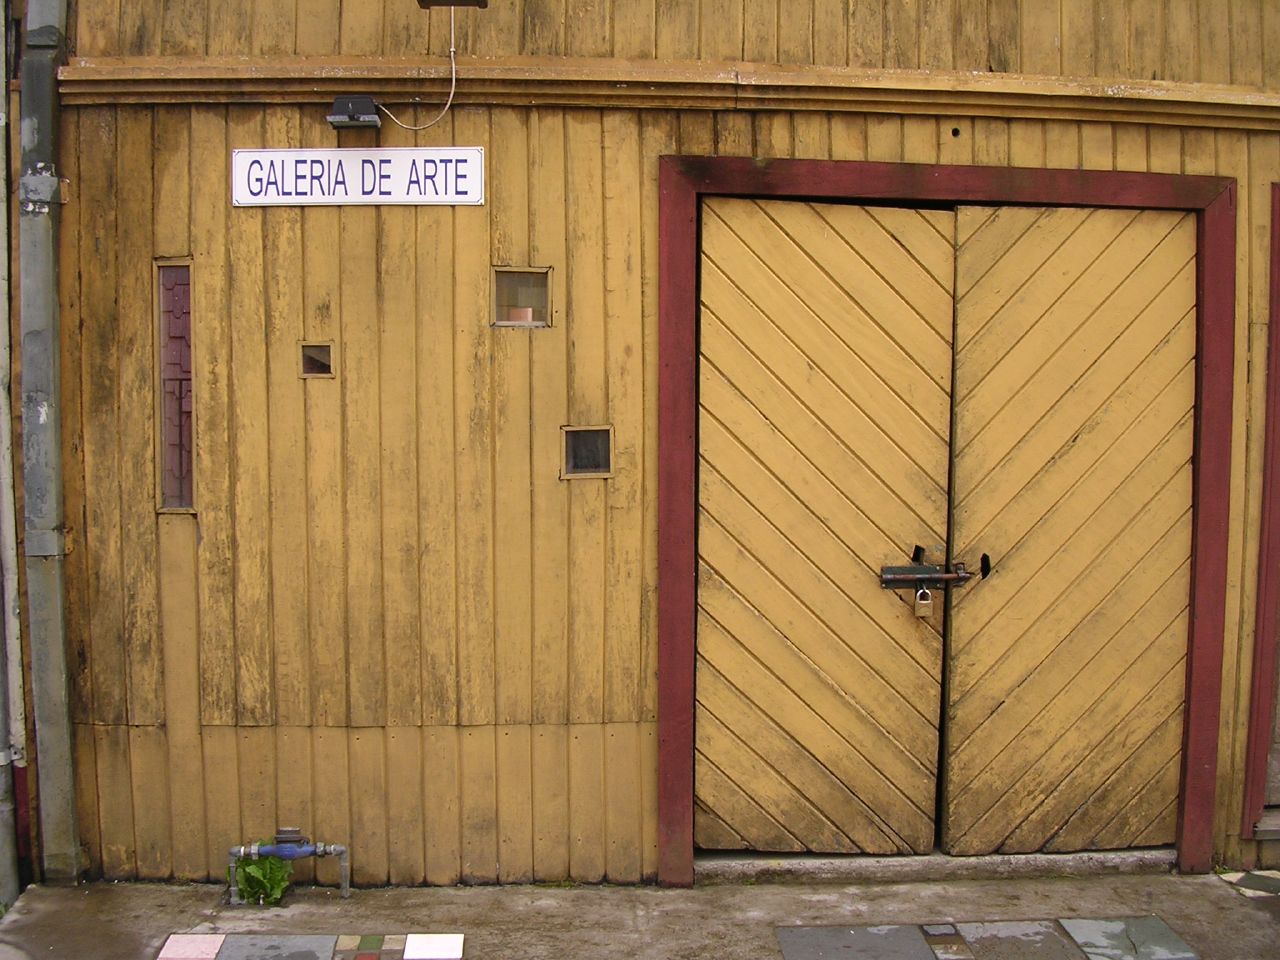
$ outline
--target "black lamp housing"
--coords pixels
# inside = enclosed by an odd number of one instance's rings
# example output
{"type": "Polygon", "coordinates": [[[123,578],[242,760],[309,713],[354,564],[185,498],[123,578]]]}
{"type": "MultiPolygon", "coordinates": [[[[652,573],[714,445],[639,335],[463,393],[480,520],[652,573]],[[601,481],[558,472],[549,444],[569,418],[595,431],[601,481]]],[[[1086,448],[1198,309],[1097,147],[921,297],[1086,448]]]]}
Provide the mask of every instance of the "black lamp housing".
{"type": "Polygon", "coordinates": [[[488,0],[418,0],[420,8],[425,9],[436,7],[472,7],[484,9],[488,7],[488,0]]]}
{"type": "Polygon", "coordinates": [[[335,128],[380,128],[381,122],[376,102],[372,96],[365,95],[337,96],[326,120],[335,128]]]}

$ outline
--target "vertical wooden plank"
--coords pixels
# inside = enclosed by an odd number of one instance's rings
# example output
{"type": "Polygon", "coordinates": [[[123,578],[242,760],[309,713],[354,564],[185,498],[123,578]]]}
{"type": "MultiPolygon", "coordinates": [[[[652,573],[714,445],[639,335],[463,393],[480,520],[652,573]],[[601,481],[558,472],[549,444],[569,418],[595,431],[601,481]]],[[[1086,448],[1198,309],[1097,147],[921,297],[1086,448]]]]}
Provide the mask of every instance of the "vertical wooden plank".
{"type": "MultiPolygon", "coordinates": [[[[417,275],[418,255],[416,217],[412,207],[385,206],[378,211],[377,308],[380,316],[379,341],[381,492],[380,543],[381,548],[382,616],[386,663],[386,723],[409,726],[422,723],[422,674],[420,625],[418,427],[417,385],[418,328],[417,275]]],[[[380,142],[386,146],[414,146],[414,134],[393,125],[393,129],[384,128],[380,142]]]]}
{"type": "Polygon", "coordinates": [[[1115,142],[1115,159],[1116,169],[1140,171],[1147,169],[1148,155],[1147,128],[1134,124],[1118,124],[1113,127],[1115,142]]]}
{"type": "Polygon", "coordinates": [[[239,792],[237,733],[235,727],[205,725],[202,729],[204,804],[205,816],[204,833],[207,845],[205,852],[207,876],[216,883],[227,876],[228,847],[252,840],[243,833],[240,817],[241,810],[239,792]]]}
{"type": "Polygon", "coordinates": [[[977,118],[974,121],[974,158],[976,163],[1003,166],[1009,163],[1009,122],[1003,119],[977,118]]]}
{"type": "Polygon", "coordinates": [[[120,20],[120,0],[97,0],[97,2],[81,4],[76,8],[75,38],[77,55],[86,57],[118,55],[121,51],[120,20]]]}
{"type": "MultiPolygon", "coordinates": [[[[566,115],[566,181],[573,185],[567,201],[569,424],[607,424],[611,418],[605,370],[604,290],[601,119],[599,112],[583,111],[566,115]]],[[[569,536],[569,717],[574,722],[599,721],[603,712],[604,687],[606,486],[611,480],[585,479],[568,481],[570,501],[569,536]]]]}
{"type": "Polygon", "coordinates": [[[902,119],[903,158],[906,163],[936,163],[938,159],[938,121],[931,117],[908,116],[902,119]]]}
{"type": "Polygon", "coordinates": [[[155,427],[155,396],[153,389],[155,355],[155,317],[152,296],[152,179],[151,174],[152,139],[151,112],[144,108],[122,108],[118,113],[118,152],[116,156],[119,212],[117,233],[119,328],[117,332],[120,429],[120,504],[124,638],[126,643],[128,716],[131,724],[156,724],[164,721],[162,649],[159,636],[156,558],[155,427]]]}
{"type": "Polygon", "coordinates": [[[955,8],[955,22],[953,46],[953,67],[958,70],[983,71],[990,69],[990,61],[988,51],[988,21],[986,4],[959,2],[955,8]]]}
{"type": "Polygon", "coordinates": [[[208,49],[207,25],[208,15],[208,0],[167,0],[163,5],[161,28],[161,53],[165,56],[188,56],[202,54],[208,49]]]}
{"type": "Polygon", "coordinates": [[[700,4],[687,2],[683,0],[655,0],[656,38],[656,51],[658,60],[691,60],[697,57],[700,32],[698,16],[700,4]]]}
{"type": "Polygon", "coordinates": [[[524,0],[523,19],[524,53],[531,55],[563,55],[565,51],[565,0],[524,0]]]}
{"type": "Polygon", "coordinates": [[[160,54],[161,46],[163,12],[161,0],[132,0],[121,5],[119,26],[120,42],[118,53],[130,56],[155,56],[160,54]]]}
{"type": "Polygon", "coordinates": [[[1232,68],[1230,18],[1232,6],[1228,3],[1214,2],[1201,2],[1198,7],[1198,22],[1196,30],[1199,54],[1199,73],[1196,79],[1205,83],[1230,83],[1232,68]]]}
{"type": "Polygon", "coordinates": [[[741,111],[724,111],[715,113],[715,152],[717,156],[754,156],[754,131],[751,115],[741,111]]]}
{"type": "Polygon", "coordinates": [[[742,59],[749,62],[774,63],[778,58],[778,7],[777,0],[743,0],[742,31],[742,59]]]}
{"type": "Polygon", "coordinates": [[[795,113],[792,120],[793,130],[793,155],[798,158],[827,159],[830,154],[829,114],[814,112],[795,113]]]}
{"type": "MultiPolygon", "coordinates": [[[[307,727],[278,725],[274,729],[276,739],[275,752],[277,758],[275,791],[278,825],[282,827],[297,827],[307,836],[327,842],[327,838],[317,837],[314,825],[312,789],[314,770],[311,730],[307,727]]],[[[314,882],[315,862],[311,859],[294,861],[294,881],[298,883],[314,882]]]]}
{"type": "Polygon", "coordinates": [[[642,857],[643,829],[640,723],[612,723],[605,726],[605,811],[607,844],[606,853],[606,875],[611,883],[638,883],[642,875],[642,857]]]}
{"type": "Polygon", "coordinates": [[[192,142],[201,146],[192,156],[192,295],[195,495],[200,523],[197,534],[201,683],[201,717],[204,724],[235,723],[235,640],[232,599],[234,595],[230,469],[230,336],[227,300],[230,278],[227,254],[227,119],[225,107],[192,107],[192,142]]]}
{"type": "MultiPolygon", "coordinates": [[[[75,723],[86,723],[92,719],[92,647],[89,634],[91,618],[86,530],[85,423],[81,370],[87,338],[81,314],[80,231],[83,214],[78,194],[74,190],[63,207],[58,252],[61,273],[59,297],[60,321],[63,331],[60,354],[62,393],[62,445],[67,548],[66,560],[66,628],[71,720],[75,723]]],[[[59,159],[64,177],[79,183],[79,110],[66,110],[61,112],[60,142],[67,146],[59,159]]],[[[82,761],[76,753],[77,777],[83,775],[78,766],[82,761]]],[[[96,806],[93,823],[96,835],[96,806]]],[[[77,800],[83,801],[77,789],[77,800]]]]}
{"type": "Polygon", "coordinates": [[[532,728],[526,724],[499,726],[496,731],[496,776],[498,863],[498,880],[504,883],[526,883],[534,880],[534,862],[532,778],[532,728]]]}
{"type": "Polygon", "coordinates": [[[609,394],[609,407],[614,429],[613,459],[614,477],[606,483],[605,623],[604,718],[632,721],[640,716],[642,653],[641,615],[643,567],[643,501],[644,365],[641,316],[642,295],[640,274],[642,210],[636,184],[642,182],[639,115],[610,110],[603,115],[603,138],[605,325],[605,363],[609,394]]]}
{"type": "Polygon", "coordinates": [[[973,164],[974,146],[974,122],[972,118],[962,117],[940,118],[938,125],[938,136],[939,144],[938,151],[939,161],[948,164],[973,164]]]}
{"type": "Polygon", "coordinates": [[[126,725],[98,725],[94,729],[97,772],[97,791],[99,802],[103,874],[106,879],[126,879],[134,876],[136,870],[134,801],[129,750],[129,734],[126,725]]]}
{"type": "Polygon", "coordinates": [[[805,65],[813,63],[813,0],[803,2],[779,5],[778,28],[778,61],[783,64],[805,65]]]}
{"type": "MultiPolygon", "coordinates": [[[[677,134],[676,119],[670,114],[646,114],[642,119],[642,143],[644,174],[641,179],[641,213],[644,392],[647,410],[658,396],[658,305],[659,301],[658,234],[652,211],[659,209],[658,157],[674,153],[677,134]]],[[[640,674],[641,690],[639,698],[643,718],[655,718],[657,706],[657,556],[658,434],[657,416],[647,415],[644,419],[644,514],[643,593],[641,609],[642,657],[640,674]]]]}
{"type": "Polygon", "coordinates": [[[743,58],[744,40],[743,0],[701,0],[699,55],[700,60],[735,61],[743,58]]]}
{"type": "Polygon", "coordinates": [[[603,723],[572,724],[569,729],[569,774],[570,876],[578,882],[601,882],[606,876],[606,844],[603,723]]]}
{"type": "MultiPolygon", "coordinates": [[[[170,827],[170,797],[171,785],[168,773],[168,754],[166,730],[162,727],[131,727],[128,731],[131,764],[136,842],[136,874],[139,879],[164,880],[173,876],[172,839],[170,827]]],[[[181,790],[188,785],[177,785],[181,790]]]]}
{"type": "Polygon", "coordinates": [[[340,0],[308,0],[308,9],[306,15],[299,17],[296,26],[296,52],[300,55],[331,55],[339,52],[340,15],[343,5],[340,0]]]}
{"type": "Polygon", "coordinates": [[[194,880],[209,877],[206,853],[204,792],[200,719],[199,630],[197,620],[196,541],[197,520],[191,515],[166,515],[159,518],[160,618],[164,655],[166,738],[170,792],[169,821],[172,839],[172,866],[174,878],[194,880]]]}
{"type": "Polygon", "coordinates": [[[461,878],[464,883],[492,883],[498,880],[497,793],[495,738],[495,728],[491,725],[463,727],[460,731],[459,765],[461,832],[461,878]]]}
{"type": "Polygon", "coordinates": [[[762,111],[754,114],[756,156],[770,158],[789,158],[793,156],[794,143],[791,113],[779,111],[762,111]]]}
{"type": "Polygon", "coordinates": [[[633,0],[627,3],[613,5],[613,57],[627,59],[651,59],[655,57],[656,39],[655,0],[633,0]]]}
{"type": "Polygon", "coordinates": [[[610,11],[612,4],[606,0],[576,0],[575,4],[567,4],[566,23],[566,51],[569,56],[588,57],[604,57],[610,55],[610,11]]]}
{"type": "MultiPolygon", "coordinates": [[[[158,106],[154,110],[154,195],[161,201],[154,205],[152,231],[154,239],[154,255],[158,257],[183,257],[190,255],[190,204],[191,190],[190,175],[191,155],[190,132],[190,109],[186,107],[158,106]]],[[[67,111],[67,115],[76,116],[76,111],[67,111]]]]}
{"type": "Polygon", "coordinates": [[[1175,81],[1194,81],[1200,76],[1200,62],[1198,36],[1198,18],[1196,5],[1189,3],[1173,3],[1166,6],[1164,69],[1164,78],[1175,81]]]}
{"type": "MultiPolygon", "coordinates": [[[[714,150],[714,118],[712,114],[699,111],[686,111],[678,114],[679,148],[682,153],[693,155],[708,155],[714,150]]],[[[754,114],[752,120],[754,124],[754,114]]]]}
{"type": "Polygon", "coordinates": [[[1180,173],[1182,169],[1182,137],[1181,130],[1173,127],[1153,126],[1147,128],[1147,140],[1148,166],[1151,172],[1168,173],[1180,173]]]}
{"type": "MultiPolygon", "coordinates": [[[[253,12],[252,34],[254,53],[261,55],[273,55],[292,54],[295,50],[297,18],[297,0],[274,0],[255,4],[253,12]]],[[[303,18],[311,14],[309,3],[303,18]]]]}
{"type": "Polygon", "coordinates": [[[533,865],[535,877],[542,882],[555,882],[569,878],[569,804],[568,725],[564,724],[534,725],[532,732],[531,754],[532,758],[531,799],[533,822],[533,865]]]}
{"type": "Polygon", "coordinates": [[[1060,0],[1021,0],[1019,11],[1020,53],[1020,70],[1026,74],[1047,75],[1053,76],[1062,73],[1061,51],[1062,43],[1060,13],[1060,0]]]}
{"type": "MultiPolygon", "coordinates": [[[[422,705],[425,724],[448,724],[456,722],[458,714],[457,664],[458,660],[456,499],[455,452],[453,276],[454,214],[450,207],[426,207],[417,209],[417,249],[437,252],[419,263],[417,301],[421,307],[420,333],[417,342],[418,410],[434,412],[432,416],[418,416],[420,545],[422,549],[421,580],[422,705]]],[[[453,142],[452,117],[447,115],[439,124],[417,135],[419,145],[453,142]]]]}
{"type": "Polygon", "coordinates": [[[658,741],[656,724],[647,722],[640,725],[640,743],[642,871],[643,880],[649,881],[656,877],[658,866],[658,789],[657,784],[658,762],[658,741]]]}
{"type": "MultiPolygon", "coordinates": [[[[523,0],[513,0],[513,2],[492,5],[475,19],[468,52],[474,55],[493,58],[516,56],[523,52],[519,49],[523,16],[523,0]]],[[[388,5],[393,8],[398,5],[394,4],[388,5]]]]}
{"type": "Polygon", "coordinates": [[[867,116],[867,159],[875,161],[894,162],[901,162],[903,149],[902,134],[902,119],[896,116],[877,114],[872,114],[867,116]]]}
{"type": "MultiPolygon", "coordinates": [[[[303,328],[306,339],[335,342],[337,378],[308,380],[303,384],[306,422],[306,488],[308,633],[310,644],[310,699],[313,724],[344,726],[348,716],[347,684],[346,609],[343,569],[346,547],[343,528],[344,480],[342,389],[346,377],[339,279],[341,275],[339,250],[340,212],[337,208],[307,207],[302,212],[303,328]]],[[[335,147],[337,135],[317,113],[301,111],[301,134],[304,147],[335,147]]]]}
{"type": "MultiPolygon", "coordinates": [[[[381,48],[385,56],[420,56],[429,50],[430,24],[429,11],[412,4],[392,3],[383,4],[381,48]]],[[[519,36],[518,23],[515,36],[519,36]]]]}
{"type": "Polygon", "coordinates": [[[1269,89],[1280,87],[1280,8],[1268,4],[1263,6],[1262,21],[1263,85],[1269,89]]]}
{"type": "Polygon", "coordinates": [[[1101,2],[1096,5],[1096,40],[1095,65],[1098,77],[1109,78],[1125,77],[1128,73],[1128,53],[1129,23],[1127,3],[1117,3],[1101,2]]]}
{"type": "Polygon", "coordinates": [[[1066,2],[1061,5],[1061,36],[1062,48],[1061,57],[1062,71],[1065,76],[1078,77],[1094,76],[1096,68],[1096,22],[1094,2],[1066,2]]]}
{"type": "Polygon", "coordinates": [[[252,53],[252,32],[254,3],[250,0],[213,0],[209,3],[208,36],[208,53],[212,56],[243,56],[247,53],[252,53]]]}
{"type": "Polygon", "coordinates": [[[1010,162],[1013,166],[1026,167],[1043,167],[1045,163],[1045,139],[1044,135],[1045,125],[1043,121],[1028,121],[1016,120],[1009,123],[1010,162]]]}
{"type": "MultiPolygon", "coordinates": [[[[87,723],[74,723],[73,736],[74,775],[77,823],[81,847],[87,854],[89,875],[94,877],[101,876],[103,868],[97,775],[95,727],[87,723]]],[[[203,876],[203,851],[201,851],[201,875],[203,876]]]]}
{"type": "Polygon", "coordinates": [[[354,846],[352,861],[352,881],[359,885],[373,886],[386,884],[389,876],[389,846],[385,728],[357,728],[349,730],[351,822],[351,836],[359,839],[354,846]]]}
{"type": "MultiPolygon", "coordinates": [[[[290,727],[305,727],[311,720],[310,645],[307,631],[309,596],[307,569],[307,433],[304,382],[300,377],[299,341],[304,340],[304,318],[302,210],[290,206],[263,210],[264,307],[267,357],[267,432],[269,439],[267,472],[269,503],[269,575],[270,633],[274,655],[275,722],[290,727]]],[[[272,107],[265,112],[265,142],[286,148],[301,145],[301,121],[297,107],[272,107]]]]}
{"type": "MultiPolygon", "coordinates": [[[[86,165],[81,172],[84,194],[81,202],[80,247],[83,344],[80,393],[83,403],[85,488],[86,492],[85,535],[88,547],[88,599],[93,718],[96,723],[124,723],[127,715],[126,686],[127,671],[123,626],[124,606],[121,546],[118,380],[117,244],[101,240],[116,237],[116,166],[107,163],[86,165]]],[[[93,108],[80,111],[80,155],[111,157],[116,155],[116,125],[114,109],[93,108]]]]}
{"type": "Polygon", "coordinates": [[[884,7],[885,67],[912,70],[921,67],[920,28],[920,7],[914,0],[887,0],[884,7]]]}
{"type": "Polygon", "coordinates": [[[461,788],[459,753],[460,728],[451,726],[423,727],[423,806],[425,822],[425,873],[428,884],[443,885],[457,884],[461,878],[461,788]]]}
{"type": "MultiPolygon", "coordinates": [[[[269,409],[264,307],[263,212],[262,208],[236,208],[229,212],[228,247],[230,256],[229,311],[231,331],[230,375],[231,389],[232,512],[234,520],[234,629],[235,633],[237,717],[239,724],[267,725],[274,719],[273,660],[269,587],[271,543],[265,532],[271,529],[270,477],[267,429],[263,428],[264,413],[269,409]]],[[[259,147],[264,143],[263,112],[256,107],[230,107],[228,121],[230,148],[259,147]]]]}
{"type": "MultiPolygon", "coordinates": [[[[352,830],[350,788],[350,730],[330,727],[312,727],[313,780],[311,785],[315,838],[324,842],[351,845],[353,837],[352,830]]],[[[339,865],[336,858],[323,858],[316,861],[316,883],[335,886],[339,881],[339,865]]]]}
{"type": "Polygon", "coordinates": [[[382,4],[375,2],[340,3],[340,27],[339,48],[342,54],[357,55],[375,55],[379,53],[382,36],[382,4]]]}
{"type": "Polygon", "coordinates": [[[1014,73],[1021,70],[1019,52],[1019,0],[989,0],[987,14],[988,19],[987,54],[989,69],[994,72],[1005,73],[1014,73]]]}
{"type": "MultiPolygon", "coordinates": [[[[494,510],[494,575],[497,586],[494,595],[495,679],[498,723],[526,723],[530,720],[534,678],[532,674],[533,558],[532,547],[531,404],[530,359],[532,340],[541,337],[545,331],[514,328],[493,329],[494,510]]],[[[492,117],[494,141],[506,145],[492,160],[491,238],[493,262],[497,265],[529,266],[529,215],[530,197],[528,133],[523,111],[495,108],[492,117]]]]}
{"type": "Polygon", "coordinates": [[[388,880],[393,885],[402,886],[422,884],[426,879],[424,822],[426,814],[422,787],[423,783],[422,730],[418,727],[391,727],[386,732],[387,768],[386,787],[388,834],[391,839],[388,866],[388,880]]]}
{"type": "Polygon", "coordinates": [[[1242,0],[1230,0],[1230,82],[1239,85],[1259,86],[1263,81],[1263,12],[1272,5],[1242,0]]]}
{"type": "Polygon", "coordinates": [[[865,115],[842,113],[836,113],[831,115],[831,157],[835,160],[865,160],[867,156],[867,124],[865,115]]]}
{"type": "MultiPolygon", "coordinates": [[[[956,10],[957,0],[921,0],[919,16],[919,32],[920,68],[934,70],[950,70],[954,68],[954,53],[956,10]]],[[[966,6],[963,0],[959,0],[959,6],[966,6]]]]}
{"type": "Polygon", "coordinates": [[[1080,135],[1079,124],[1069,121],[1046,121],[1044,134],[1045,144],[1045,161],[1047,166],[1054,168],[1076,168],[1080,166],[1080,135]]]}
{"type": "Polygon", "coordinates": [[[1109,124],[1099,123],[1084,123],[1080,125],[1081,154],[1082,166],[1086,169],[1107,170],[1113,167],[1113,141],[1112,128],[1109,124]]]}
{"type": "Polygon", "coordinates": [[[1129,75],[1144,80],[1161,79],[1164,67],[1165,37],[1165,17],[1168,4],[1162,0],[1129,0],[1130,29],[1129,52],[1129,75]]]}
{"type": "Polygon", "coordinates": [[[241,828],[247,842],[273,838],[278,822],[276,804],[276,731],[268,727],[256,726],[237,728],[237,753],[241,811],[241,828]]]}
{"type": "MultiPolygon", "coordinates": [[[[493,332],[487,322],[490,277],[488,208],[462,207],[455,209],[454,300],[454,362],[458,568],[457,573],[459,721],[465,724],[493,723],[495,712],[493,592],[493,433],[490,359],[493,347],[493,332]]],[[[488,146],[490,117],[485,109],[455,110],[455,132],[459,142],[488,146]]]]}

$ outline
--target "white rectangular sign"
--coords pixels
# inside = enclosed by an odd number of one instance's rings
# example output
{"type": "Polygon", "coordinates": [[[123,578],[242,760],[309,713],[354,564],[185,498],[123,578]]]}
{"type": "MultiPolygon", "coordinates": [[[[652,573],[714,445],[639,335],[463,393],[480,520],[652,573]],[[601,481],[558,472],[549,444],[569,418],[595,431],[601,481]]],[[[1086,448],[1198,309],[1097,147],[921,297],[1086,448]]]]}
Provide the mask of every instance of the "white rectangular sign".
{"type": "Polygon", "coordinates": [[[408,148],[373,148],[233,150],[232,160],[232,197],[234,206],[393,204],[408,205],[482,205],[484,201],[484,152],[482,147],[408,148]]]}

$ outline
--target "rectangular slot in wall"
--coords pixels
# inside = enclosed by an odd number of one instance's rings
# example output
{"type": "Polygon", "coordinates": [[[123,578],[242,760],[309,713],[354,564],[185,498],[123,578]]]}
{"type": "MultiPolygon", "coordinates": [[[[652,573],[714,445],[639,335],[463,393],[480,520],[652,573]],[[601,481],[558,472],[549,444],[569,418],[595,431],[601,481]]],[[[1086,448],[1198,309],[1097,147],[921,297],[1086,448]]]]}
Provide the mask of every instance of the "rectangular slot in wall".
{"type": "Polygon", "coordinates": [[[599,478],[612,476],[612,426],[565,426],[561,428],[564,441],[564,454],[561,479],[599,478]]]}
{"type": "Polygon", "coordinates": [[[493,325],[500,327],[545,327],[550,325],[551,312],[550,293],[550,268],[520,267],[495,267],[493,290],[493,325]]]}
{"type": "Polygon", "coordinates": [[[159,372],[160,376],[158,456],[160,507],[165,510],[191,510],[194,506],[192,339],[190,304],[190,265],[186,263],[163,263],[157,265],[157,305],[159,325],[159,372]]]}

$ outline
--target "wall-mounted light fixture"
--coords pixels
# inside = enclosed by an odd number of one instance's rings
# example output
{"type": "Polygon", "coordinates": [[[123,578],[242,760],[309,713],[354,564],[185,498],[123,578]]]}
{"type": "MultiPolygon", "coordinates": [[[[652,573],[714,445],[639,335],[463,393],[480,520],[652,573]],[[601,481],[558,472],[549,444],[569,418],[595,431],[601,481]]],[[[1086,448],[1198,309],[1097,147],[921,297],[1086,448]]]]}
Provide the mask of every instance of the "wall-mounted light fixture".
{"type": "Polygon", "coordinates": [[[330,112],[326,118],[333,128],[379,128],[381,123],[376,102],[372,96],[362,95],[336,97],[330,112]]]}
{"type": "Polygon", "coordinates": [[[487,8],[488,4],[488,0],[418,0],[419,6],[424,9],[435,7],[466,7],[487,8]]]}

